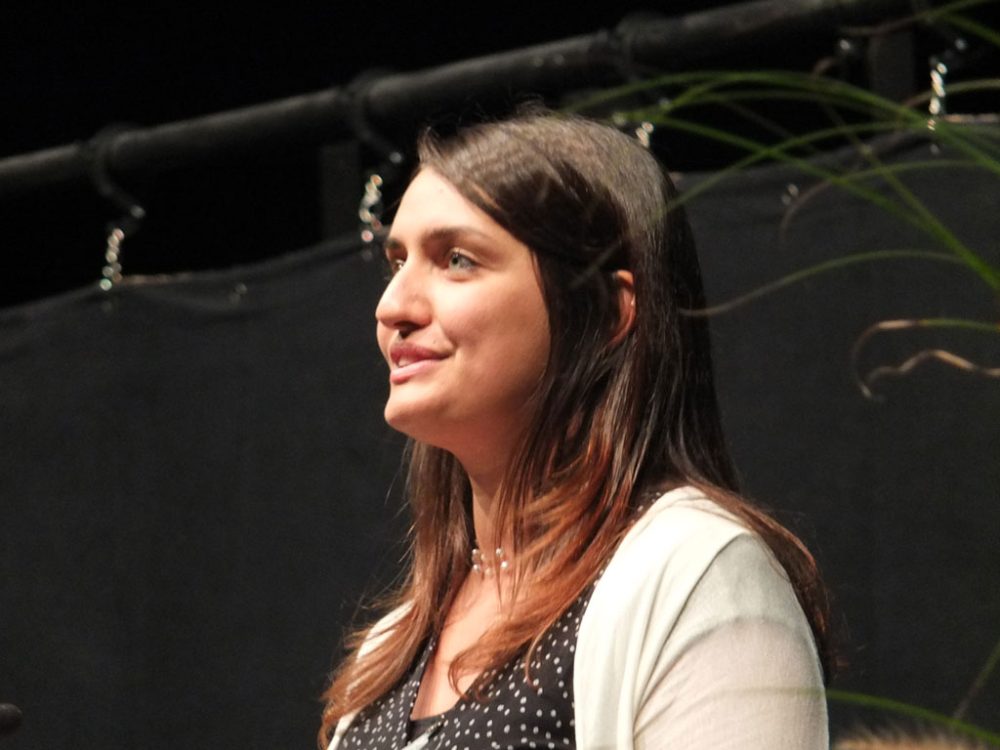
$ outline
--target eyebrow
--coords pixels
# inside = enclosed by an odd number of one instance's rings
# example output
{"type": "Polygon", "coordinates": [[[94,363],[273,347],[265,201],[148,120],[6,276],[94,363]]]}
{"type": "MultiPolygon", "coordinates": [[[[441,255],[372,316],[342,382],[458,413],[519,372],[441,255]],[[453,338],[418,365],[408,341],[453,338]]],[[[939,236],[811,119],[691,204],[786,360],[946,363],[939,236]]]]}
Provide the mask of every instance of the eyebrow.
{"type": "MultiPolygon", "coordinates": [[[[432,228],[421,234],[419,239],[421,244],[445,240],[453,240],[457,237],[470,235],[483,240],[494,241],[493,237],[475,228],[465,225],[452,225],[432,228]]],[[[386,237],[384,244],[385,250],[394,250],[405,249],[405,244],[398,238],[391,236],[391,226],[389,229],[390,235],[386,237]]]]}

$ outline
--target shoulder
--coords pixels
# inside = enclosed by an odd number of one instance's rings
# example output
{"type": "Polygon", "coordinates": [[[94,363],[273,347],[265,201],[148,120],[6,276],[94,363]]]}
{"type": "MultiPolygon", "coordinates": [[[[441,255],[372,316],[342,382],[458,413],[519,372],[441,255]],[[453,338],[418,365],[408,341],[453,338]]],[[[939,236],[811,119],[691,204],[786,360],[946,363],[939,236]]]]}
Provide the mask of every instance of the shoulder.
{"type": "Polygon", "coordinates": [[[751,534],[746,528],[696,489],[683,487],[662,495],[636,522],[625,537],[598,581],[581,622],[579,638],[581,651],[587,654],[609,650],[605,649],[586,650],[589,644],[606,643],[606,639],[616,632],[615,644],[604,657],[617,665],[625,656],[625,651],[635,648],[637,643],[654,650],[663,644],[647,642],[671,631],[695,586],[721,551],[735,539],[751,534]]]}
{"type": "Polygon", "coordinates": [[[628,603],[637,606],[657,600],[661,607],[668,604],[680,609],[692,589],[721,551],[735,539],[751,536],[751,532],[731,515],[694,488],[682,487],[662,495],[634,524],[612,557],[595,588],[591,609],[604,610],[608,605],[618,609],[628,603]]]}
{"type": "Polygon", "coordinates": [[[808,626],[787,576],[764,542],[742,523],[696,489],[684,487],[665,494],[648,509],[627,534],[599,580],[581,621],[576,653],[574,681],[578,708],[577,731],[583,748],[609,744],[627,747],[637,713],[679,658],[701,639],[734,623],[778,624],[808,651],[812,649],[808,626]]]}
{"type": "Polygon", "coordinates": [[[615,673],[637,669],[633,677],[650,677],[654,669],[682,653],[695,640],[726,623],[744,620],[775,622],[810,639],[808,626],[787,575],[764,542],[737,519],[694,488],[684,487],[665,494],[650,507],[628,532],[596,585],[580,624],[578,659],[615,673]]]}
{"type": "Polygon", "coordinates": [[[727,620],[751,617],[782,620],[797,627],[802,621],[802,614],[787,575],[764,542],[740,521],[693,487],[681,487],[660,497],[635,524],[623,540],[596,586],[586,617],[593,622],[610,617],[639,618],[655,622],[669,632],[683,610],[688,609],[693,593],[698,590],[698,624],[707,628],[727,620]]]}
{"type": "Polygon", "coordinates": [[[679,555],[698,556],[711,553],[737,536],[751,534],[745,525],[694,487],[680,487],[662,495],[643,513],[627,534],[611,562],[651,556],[667,561],[679,555]]]}

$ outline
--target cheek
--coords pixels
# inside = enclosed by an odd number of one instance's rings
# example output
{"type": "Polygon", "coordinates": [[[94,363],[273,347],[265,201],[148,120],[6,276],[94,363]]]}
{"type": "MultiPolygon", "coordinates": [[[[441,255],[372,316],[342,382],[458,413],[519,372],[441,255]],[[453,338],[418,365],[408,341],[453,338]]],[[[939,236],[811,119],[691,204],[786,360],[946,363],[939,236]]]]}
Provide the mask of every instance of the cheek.
{"type": "Polygon", "coordinates": [[[470,305],[448,317],[449,325],[443,326],[445,335],[467,356],[467,363],[472,366],[485,378],[517,381],[519,389],[526,382],[533,386],[541,375],[548,361],[549,345],[549,331],[544,303],[533,295],[499,295],[491,296],[489,305],[483,305],[481,296],[475,305],[470,305]]]}
{"type": "Polygon", "coordinates": [[[526,305],[522,302],[520,307],[513,308],[513,314],[509,308],[506,314],[508,318],[506,332],[511,347],[516,350],[520,358],[526,363],[532,363],[536,366],[547,361],[549,345],[549,330],[545,309],[537,304],[526,305]]]}

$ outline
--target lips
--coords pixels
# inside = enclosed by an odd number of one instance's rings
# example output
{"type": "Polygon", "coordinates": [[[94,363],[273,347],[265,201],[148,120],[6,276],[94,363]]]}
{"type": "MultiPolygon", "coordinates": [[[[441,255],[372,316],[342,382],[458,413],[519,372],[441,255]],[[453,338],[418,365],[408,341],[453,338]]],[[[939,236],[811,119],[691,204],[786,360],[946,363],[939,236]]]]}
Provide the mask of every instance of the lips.
{"type": "Polygon", "coordinates": [[[432,367],[447,355],[407,342],[398,342],[389,347],[389,356],[393,366],[390,373],[390,382],[394,384],[402,383],[432,367]]]}

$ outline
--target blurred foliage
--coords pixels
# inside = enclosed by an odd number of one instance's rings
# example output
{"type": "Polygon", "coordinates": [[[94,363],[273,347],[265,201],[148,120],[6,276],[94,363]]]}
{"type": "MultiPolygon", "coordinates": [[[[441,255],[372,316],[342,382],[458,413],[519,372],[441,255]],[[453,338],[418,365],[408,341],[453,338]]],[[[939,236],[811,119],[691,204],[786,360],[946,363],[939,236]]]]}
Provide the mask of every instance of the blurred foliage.
{"type": "MultiPolygon", "coordinates": [[[[697,315],[719,315],[801,281],[855,264],[916,259],[963,266],[968,272],[970,294],[987,296],[1000,311],[1000,259],[997,246],[971,248],[905,185],[905,173],[919,170],[968,169],[985,171],[1000,184],[1000,122],[995,111],[969,112],[994,107],[1000,87],[1000,76],[956,79],[954,74],[1000,57],[1000,35],[977,14],[998,6],[996,0],[958,0],[874,27],[845,29],[833,55],[818,61],[811,72],[780,70],[710,70],[648,76],[629,85],[590,95],[569,105],[568,110],[607,116],[621,127],[632,127],[644,143],[661,130],[717,144],[731,160],[682,196],[676,205],[690,202],[740,171],[765,163],[786,163],[814,182],[789,205],[782,226],[782,232],[801,207],[827,189],[837,189],[868,202],[918,230],[927,243],[922,247],[865,249],[806,267],[712,307],[688,312],[697,315]],[[930,87],[899,102],[874,92],[862,82],[847,80],[866,46],[890,36],[919,30],[937,40],[941,48],[927,58],[930,87]],[[889,164],[885,159],[903,145],[917,141],[929,142],[928,157],[889,164]],[[837,164],[815,157],[846,145],[852,157],[837,164]],[[962,106],[963,115],[947,114],[950,105],[962,106]],[[787,112],[794,111],[794,126],[787,125],[787,112]]],[[[859,371],[860,351],[877,335],[912,329],[962,330],[984,333],[1000,343],[1000,320],[946,316],[876,321],[859,335],[852,352],[858,386],[866,397],[873,397],[872,384],[883,378],[904,375],[930,359],[981,377],[1000,379],[1000,367],[974,362],[945,348],[919,349],[897,364],[859,371]]]]}

